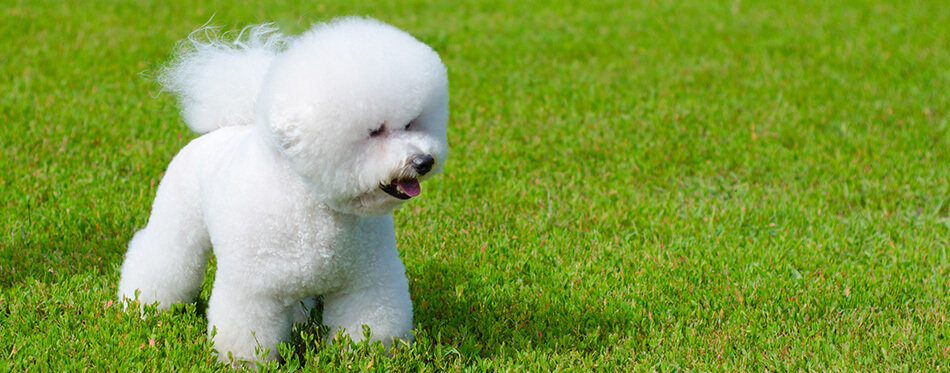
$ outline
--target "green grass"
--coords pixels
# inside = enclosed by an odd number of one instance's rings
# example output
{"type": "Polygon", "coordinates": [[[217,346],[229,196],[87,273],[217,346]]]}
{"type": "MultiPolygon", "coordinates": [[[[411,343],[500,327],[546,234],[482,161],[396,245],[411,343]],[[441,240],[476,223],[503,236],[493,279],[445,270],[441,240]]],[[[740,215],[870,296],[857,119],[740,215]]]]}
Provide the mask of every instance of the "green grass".
{"type": "Polygon", "coordinates": [[[147,76],[168,59],[176,42],[210,19],[229,28],[271,20],[290,33],[340,14],[369,14],[407,30],[438,50],[449,68],[451,85],[450,160],[445,173],[425,186],[424,197],[396,212],[398,239],[410,279],[415,308],[416,342],[386,357],[372,346],[325,345],[307,329],[282,348],[291,361],[276,369],[339,370],[732,371],[948,371],[950,287],[950,122],[950,10],[940,1],[846,1],[825,3],[797,1],[604,1],[585,6],[544,1],[480,1],[461,3],[279,2],[176,1],[172,2],[3,0],[0,9],[0,233],[0,371],[167,371],[178,367],[218,371],[205,332],[202,300],[144,320],[112,304],[125,243],[146,221],[152,197],[169,159],[194,136],[182,123],[172,98],[159,93],[147,76]]]}

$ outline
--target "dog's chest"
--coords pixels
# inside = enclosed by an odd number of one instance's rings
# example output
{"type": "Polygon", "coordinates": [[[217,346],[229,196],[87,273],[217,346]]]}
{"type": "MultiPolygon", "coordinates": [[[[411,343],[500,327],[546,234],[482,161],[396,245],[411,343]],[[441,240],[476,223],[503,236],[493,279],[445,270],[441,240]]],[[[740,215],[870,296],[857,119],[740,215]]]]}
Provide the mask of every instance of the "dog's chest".
{"type": "Polygon", "coordinates": [[[269,262],[275,277],[275,291],[291,298],[296,298],[332,292],[354,281],[372,266],[379,251],[384,250],[389,241],[376,239],[379,229],[372,224],[367,224],[364,218],[317,213],[300,215],[295,220],[295,229],[289,230],[290,234],[279,239],[287,244],[281,248],[276,246],[272,251],[264,249],[260,254],[269,262]]]}
{"type": "Polygon", "coordinates": [[[287,166],[263,155],[241,153],[231,158],[225,168],[230,172],[206,189],[206,219],[219,265],[218,270],[220,274],[282,297],[299,298],[336,291],[372,269],[375,258],[381,252],[395,252],[395,243],[391,217],[362,217],[335,212],[313,196],[296,173],[287,166]]]}

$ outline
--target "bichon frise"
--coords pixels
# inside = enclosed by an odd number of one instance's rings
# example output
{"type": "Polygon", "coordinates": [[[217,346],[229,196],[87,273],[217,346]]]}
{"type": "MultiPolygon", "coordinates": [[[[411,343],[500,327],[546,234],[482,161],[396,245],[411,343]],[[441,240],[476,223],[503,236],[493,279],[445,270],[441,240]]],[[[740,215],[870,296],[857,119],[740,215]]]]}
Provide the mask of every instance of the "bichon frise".
{"type": "Polygon", "coordinates": [[[138,298],[144,305],[157,301],[161,310],[176,302],[192,302],[198,294],[212,247],[218,265],[207,311],[209,330],[217,329],[213,341],[221,361],[254,361],[256,347],[269,349],[267,360],[278,357],[276,343],[289,340],[292,324],[306,315],[316,296],[323,295],[323,323],[334,333],[341,328],[354,340],[363,340],[362,326],[370,326],[373,339],[388,345],[395,339],[411,340],[412,308],[405,268],[398,256],[391,211],[421,193],[420,182],[439,172],[447,157],[446,129],[448,100],[446,68],[435,51],[403,31],[373,19],[349,17],[318,25],[298,37],[283,37],[268,24],[247,29],[233,41],[192,39],[159,80],[181,99],[186,124],[203,135],[188,144],[172,159],[157,191],[148,224],[132,238],[121,272],[118,293],[120,300],[138,298]]]}

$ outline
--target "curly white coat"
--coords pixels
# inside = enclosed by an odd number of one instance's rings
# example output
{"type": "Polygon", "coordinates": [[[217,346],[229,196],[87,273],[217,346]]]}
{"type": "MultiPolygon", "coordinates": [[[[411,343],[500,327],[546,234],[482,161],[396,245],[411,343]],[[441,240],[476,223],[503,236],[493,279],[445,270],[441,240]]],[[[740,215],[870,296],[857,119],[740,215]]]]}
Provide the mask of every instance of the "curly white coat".
{"type": "Polygon", "coordinates": [[[247,29],[233,41],[197,40],[207,29],[197,31],[162,77],[163,85],[181,98],[186,123],[197,132],[209,132],[188,144],[170,163],[157,192],[147,226],[134,235],[122,267],[118,293],[120,299],[138,299],[145,304],[157,302],[162,310],[177,302],[192,302],[197,296],[212,247],[218,265],[207,313],[210,331],[215,328],[214,344],[221,361],[227,361],[229,353],[238,361],[256,361],[255,348],[269,348],[268,359],[277,358],[276,343],[288,340],[293,321],[300,321],[316,294],[324,297],[323,323],[334,333],[341,327],[354,340],[362,339],[362,325],[371,327],[373,340],[411,339],[412,309],[405,269],[397,253],[391,211],[420,192],[419,182],[439,172],[447,156],[446,131],[448,100],[446,70],[435,51],[406,33],[373,19],[348,17],[317,25],[299,37],[285,37],[266,24],[247,29]]]}

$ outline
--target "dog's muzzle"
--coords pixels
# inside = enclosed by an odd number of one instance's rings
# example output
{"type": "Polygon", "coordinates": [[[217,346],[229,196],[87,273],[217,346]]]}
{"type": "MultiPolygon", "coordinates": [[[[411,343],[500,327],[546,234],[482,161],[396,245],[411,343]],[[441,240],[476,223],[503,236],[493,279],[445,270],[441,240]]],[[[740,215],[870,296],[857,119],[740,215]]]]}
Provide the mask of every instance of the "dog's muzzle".
{"type": "Polygon", "coordinates": [[[419,182],[418,177],[426,174],[431,171],[435,161],[433,156],[429,154],[413,156],[409,164],[415,172],[417,176],[403,179],[394,179],[388,184],[379,186],[383,191],[397,199],[406,200],[421,194],[421,186],[419,182]]]}

